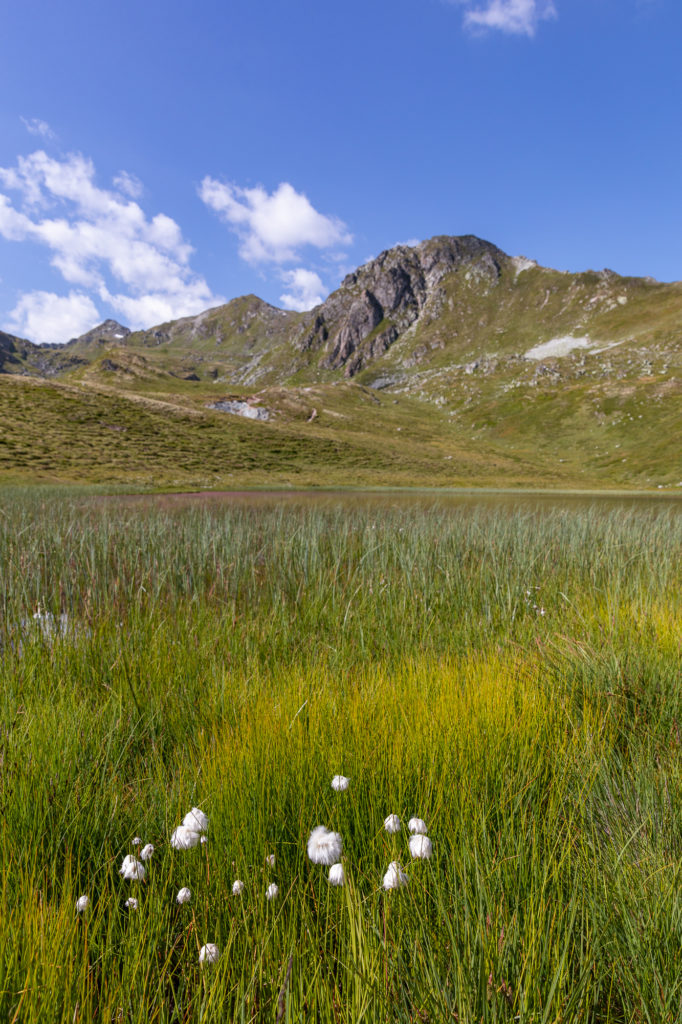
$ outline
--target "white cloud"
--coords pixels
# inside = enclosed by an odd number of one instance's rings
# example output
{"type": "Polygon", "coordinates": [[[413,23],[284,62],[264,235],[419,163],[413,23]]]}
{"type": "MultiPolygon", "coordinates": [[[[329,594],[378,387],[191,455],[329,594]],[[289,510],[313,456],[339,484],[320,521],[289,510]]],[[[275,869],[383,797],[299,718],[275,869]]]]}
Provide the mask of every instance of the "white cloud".
{"type": "Polygon", "coordinates": [[[320,214],[312,205],[305,195],[296,191],[291,184],[283,182],[270,195],[261,185],[254,188],[242,188],[232,184],[225,184],[207,176],[203,180],[199,189],[200,198],[211,208],[237,233],[241,240],[240,255],[250,263],[272,262],[283,263],[296,260],[300,249],[307,245],[322,249],[351,244],[352,238],[343,222],[336,217],[320,214]]]}
{"type": "Polygon", "coordinates": [[[31,241],[44,246],[51,252],[51,263],[68,283],[90,291],[128,317],[130,328],[148,327],[151,323],[200,312],[209,306],[225,301],[214,295],[205,280],[190,269],[192,247],[184,240],[179,224],[161,212],[150,219],[129,194],[141,186],[134,177],[123,172],[117,176],[115,191],[97,187],[93,162],[76,153],[58,161],[41,151],[19,158],[15,167],[0,169],[0,185],[20,194],[21,210],[14,206],[8,196],[0,193],[0,236],[11,241],[31,241]],[[153,311],[163,312],[155,321],[153,311]]]}
{"type": "Polygon", "coordinates": [[[135,296],[127,295],[123,293],[112,294],[104,287],[100,292],[100,297],[105,301],[129,324],[160,324],[180,317],[194,315],[224,301],[222,298],[213,296],[203,280],[199,279],[192,285],[185,285],[174,291],[158,292],[135,296]]]}
{"type": "Polygon", "coordinates": [[[43,291],[34,291],[23,295],[11,313],[6,329],[15,334],[42,343],[63,343],[85,332],[100,322],[102,318],[90,297],[82,293],[72,291],[66,296],[59,296],[54,293],[43,291]]]}
{"type": "Polygon", "coordinates": [[[138,199],[142,196],[144,189],[142,183],[137,176],[122,170],[113,180],[114,187],[132,199],[138,199]]]}
{"type": "Polygon", "coordinates": [[[24,118],[22,115],[21,120],[28,132],[32,135],[40,137],[47,140],[54,140],[57,136],[46,121],[36,118],[24,118]]]}
{"type": "Polygon", "coordinates": [[[473,29],[497,29],[510,34],[520,34],[534,37],[539,21],[557,17],[557,11],[553,0],[486,0],[483,6],[470,7],[475,0],[453,0],[459,4],[465,4],[468,8],[464,16],[464,25],[473,29]]]}
{"type": "Polygon", "coordinates": [[[327,292],[318,274],[312,271],[302,268],[299,268],[282,272],[282,279],[291,291],[279,296],[285,309],[293,310],[301,312],[309,310],[323,302],[327,292]]]}

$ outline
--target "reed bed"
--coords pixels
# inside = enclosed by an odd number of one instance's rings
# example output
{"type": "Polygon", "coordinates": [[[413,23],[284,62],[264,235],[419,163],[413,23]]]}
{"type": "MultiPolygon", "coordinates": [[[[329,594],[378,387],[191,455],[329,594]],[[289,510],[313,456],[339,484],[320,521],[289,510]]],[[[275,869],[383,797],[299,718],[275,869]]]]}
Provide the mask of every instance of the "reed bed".
{"type": "Polygon", "coordinates": [[[676,511],[584,510],[507,514],[479,510],[199,505],[180,509],[102,500],[85,492],[13,489],[0,492],[0,780],[1,822],[0,1019],[15,1022],[372,1021],[675,1022],[682,1018],[681,757],[682,516],[676,511]],[[330,885],[327,869],[307,857],[306,840],[318,824],[343,836],[344,886],[330,885]],[[170,835],[193,805],[209,816],[207,841],[187,850],[172,849],[170,835]],[[119,875],[124,856],[138,856],[135,836],[155,846],[141,882],[119,875]],[[434,855],[412,860],[407,822],[413,815],[425,819],[434,855]],[[396,860],[409,878],[404,888],[385,890],[381,879],[396,860]],[[216,963],[200,962],[200,950],[210,942],[220,951],[216,963]],[[391,835],[383,826],[389,813],[400,816],[401,830],[391,835]],[[336,773],[351,779],[345,792],[330,786],[336,773]],[[191,889],[189,903],[176,902],[180,887],[191,889]]]}

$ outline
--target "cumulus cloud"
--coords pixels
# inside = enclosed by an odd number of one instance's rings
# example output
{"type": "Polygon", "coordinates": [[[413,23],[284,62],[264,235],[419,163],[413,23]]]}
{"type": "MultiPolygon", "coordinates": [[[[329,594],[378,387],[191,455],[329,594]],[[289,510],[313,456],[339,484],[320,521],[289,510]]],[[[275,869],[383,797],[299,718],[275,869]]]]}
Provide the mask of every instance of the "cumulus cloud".
{"type": "Polygon", "coordinates": [[[18,203],[13,203],[8,194],[0,193],[0,236],[11,241],[30,241],[43,246],[51,253],[50,262],[67,282],[81,290],[69,296],[88,291],[126,317],[131,328],[149,327],[151,323],[197,313],[224,300],[213,295],[205,279],[191,270],[190,258],[193,251],[175,220],[162,213],[149,218],[129,193],[139,191],[140,183],[132,175],[118,174],[113,191],[97,186],[93,162],[76,153],[59,160],[39,150],[29,156],[19,158],[15,167],[0,168],[0,186],[19,195],[18,203]]]}
{"type": "Polygon", "coordinates": [[[557,11],[553,0],[487,0],[482,6],[474,0],[454,0],[454,2],[467,7],[464,17],[464,25],[475,30],[497,29],[510,34],[526,35],[533,38],[540,21],[557,17],[557,11]]]}
{"type": "Polygon", "coordinates": [[[40,137],[47,140],[53,140],[57,137],[48,123],[43,120],[36,118],[24,118],[22,115],[21,120],[28,132],[32,135],[40,137]]]}
{"type": "Polygon", "coordinates": [[[10,314],[6,329],[15,334],[45,343],[63,343],[85,332],[100,322],[102,318],[90,297],[80,292],[70,291],[67,296],[59,296],[55,293],[43,291],[35,291],[24,294],[10,314]]]}
{"type": "Polygon", "coordinates": [[[299,250],[307,245],[323,250],[350,244],[353,238],[340,218],[319,213],[304,194],[297,192],[291,184],[283,182],[270,194],[261,186],[246,188],[220,182],[207,176],[203,180],[199,189],[200,198],[212,209],[235,231],[241,240],[240,255],[251,264],[269,262],[284,263],[298,259],[299,250]]]}
{"type": "Polygon", "coordinates": [[[144,189],[142,183],[137,176],[128,172],[123,169],[113,180],[113,184],[116,189],[133,199],[138,199],[142,196],[144,189]]]}
{"type": "Polygon", "coordinates": [[[279,297],[285,309],[302,312],[311,309],[323,302],[327,292],[318,274],[313,271],[303,268],[297,268],[292,270],[282,272],[282,278],[285,284],[290,290],[279,297]]]}

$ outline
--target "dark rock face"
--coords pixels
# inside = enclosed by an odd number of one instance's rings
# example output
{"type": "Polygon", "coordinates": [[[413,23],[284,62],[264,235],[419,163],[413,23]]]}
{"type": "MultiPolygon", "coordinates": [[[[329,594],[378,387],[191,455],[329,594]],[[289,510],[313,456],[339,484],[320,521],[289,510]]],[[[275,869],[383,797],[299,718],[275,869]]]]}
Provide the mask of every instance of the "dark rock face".
{"type": "Polygon", "coordinates": [[[340,330],[336,336],[334,347],[327,360],[327,365],[336,368],[346,363],[349,358],[355,351],[361,342],[384,318],[382,306],[375,296],[369,290],[363,290],[359,298],[353,302],[340,330]]]}
{"type": "Polygon", "coordinates": [[[414,247],[398,246],[382,253],[375,259],[347,276],[339,289],[314,311],[304,323],[296,342],[301,350],[321,350],[321,364],[332,369],[343,367],[347,376],[353,376],[368,363],[381,356],[430,306],[437,307],[440,296],[439,282],[448,274],[464,272],[492,287],[496,284],[508,256],[492,244],[472,236],[453,237],[440,236],[414,247]]]}
{"type": "Polygon", "coordinates": [[[17,355],[17,347],[16,343],[17,339],[10,335],[0,332],[0,372],[7,372],[4,367],[10,364],[18,364],[20,361],[17,355]]]}
{"type": "Polygon", "coordinates": [[[29,341],[0,331],[0,373],[27,372],[26,367],[27,363],[38,358],[42,347],[35,345],[29,341]]]}

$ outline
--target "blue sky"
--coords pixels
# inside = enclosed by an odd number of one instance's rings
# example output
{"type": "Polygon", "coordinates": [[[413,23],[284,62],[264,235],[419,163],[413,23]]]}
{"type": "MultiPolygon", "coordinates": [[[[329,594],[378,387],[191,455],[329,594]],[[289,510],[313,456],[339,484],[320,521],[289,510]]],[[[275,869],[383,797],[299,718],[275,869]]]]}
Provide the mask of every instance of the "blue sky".
{"type": "Polygon", "coordinates": [[[394,244],[445,234],[474,234],[560,270],[610,267],[620,273],[682,279],[682,60],[682,3],[677,0],[346,0],[344,4],[306,0],[194,0],[119,0],[115,5],[93,0],[23,0],[5,7],[0,45],[0,328],[36,341],[63,342],[110,316],[131,327],[150,326],[250,292],[285,308],[309,308],[336,287],[346,272],[394,244]]]}

